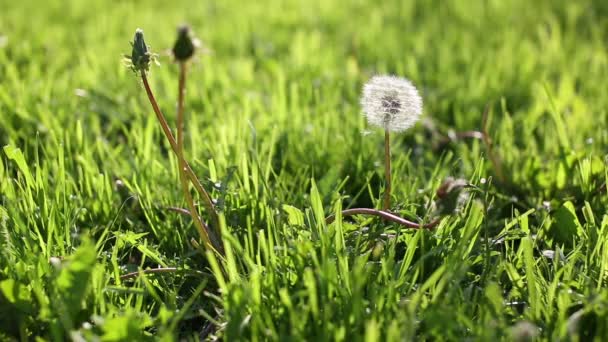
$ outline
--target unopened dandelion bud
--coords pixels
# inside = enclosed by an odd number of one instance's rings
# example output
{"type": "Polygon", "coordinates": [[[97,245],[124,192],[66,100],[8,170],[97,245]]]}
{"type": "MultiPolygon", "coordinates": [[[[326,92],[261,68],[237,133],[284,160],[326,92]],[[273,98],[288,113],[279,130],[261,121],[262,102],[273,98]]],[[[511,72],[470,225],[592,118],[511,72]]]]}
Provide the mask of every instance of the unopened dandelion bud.
{"type": "Polygon", "coordinates": [[[158,65],[157,55],[151,52],[149,47],[145,43],[143,31],[138,28],[136,30],[133,42],[131,42],[132,50],[131,55],[125,55],[123,60],[126,66],[130,67],[133,71],[137,73],[144,72],[144,73],[148,71],[150,66],[150,62],[154,62],[158,65]]]}
{"type": "Polygon", "coordinates": [[[361,105],[369,124],[379,126],[388,131],[393,131],[398,132],[406,130],[415,124],[418,120],[422,112],[423,105],[422,100],[415,86],[407,79],[394,76],[375,76],[364,85],[361,101],[361,105]]]}
{"type": "Polygon", "coordinates": [[[178,32],[177,39],[172,50],[173,55],[175,59],[180,62],[184,62],[188,60],[193,56],[198,45],[198,40],[194,38],[191,30],[188,25],[183,25],[178,28],[178,32]]]}
{"type": "Polygon", "coordinates": [[[130,65],[134,71],[145,71],[149,70],[149,65],[153,58],[153,56],[149,50],[148,46],[145,44],[144,35],[142,30],[138,28],[135,33],[134,39],[132,43],[132,52],[130,58],[130,65]]]}

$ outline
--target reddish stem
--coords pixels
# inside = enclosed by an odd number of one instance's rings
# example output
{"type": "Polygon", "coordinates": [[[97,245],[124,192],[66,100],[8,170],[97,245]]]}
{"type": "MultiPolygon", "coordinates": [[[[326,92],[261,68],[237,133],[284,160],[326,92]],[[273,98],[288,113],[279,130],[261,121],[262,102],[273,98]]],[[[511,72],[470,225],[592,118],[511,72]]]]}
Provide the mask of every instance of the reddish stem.
{"type": "MultiPolygon", "coordinates": [[[[179,155],[179,148],[166,120],[159,107],[151,89],[145,72],[141,71],[141,76],[147,95],[163,131],[176,155],[179,155]]],[[[203,202],[211,217],[213,225],[219,233],[219,219],[211,198],[200,182],[187,161],[185,161],[184,169],[194,186],[201,196],[203,200],[203,202]]]]}
{"type": "MultiPolygon", "coordinates": [[[[377,216],[389,221],[405,226],[409,228],[422,229],[427,229],[431,230],[438,225],[441,220],[441,218],[436,219],[429,223],[423,225],[413,222],[391,213],[386,211],[374,209],[366,208],[355,208],[351,209],[348,209],[341,212],[343,216],[362,215],[366,215],[377,216]]],[[[335,221],[335,215],[331,215],[326,218],[326,223],[329,224],[335,221]]]]}
{"type": "Polygon", "coordinates": [[[179,175],[180,181],[189,210],[191,218],[207,248],[207,249],[216,251],[221,250],[220,244],[214,242],[211,238],[212,233],[198,214],[193,198],[189,190],[188,181],[188,177],[185,168],[186,163],[184,155],[183,145],[184,127],[184,103],[187,66],[185,62],[179,62],[180,72],[178,88],[177,122],[177,152],[179,168],[179,175]]]}
{"type": "Polygon", "coordinates": [[[140,273],[148,274],[165,273],[171,273],[176,272],[179,270],[177,268],[173,267],[166,267],[168,268],[163,268],[149,269],[133,272],[125,274],[120,276],[120,280],[124,280],[132,278],[134,278],[140,275],[140,273]]]}

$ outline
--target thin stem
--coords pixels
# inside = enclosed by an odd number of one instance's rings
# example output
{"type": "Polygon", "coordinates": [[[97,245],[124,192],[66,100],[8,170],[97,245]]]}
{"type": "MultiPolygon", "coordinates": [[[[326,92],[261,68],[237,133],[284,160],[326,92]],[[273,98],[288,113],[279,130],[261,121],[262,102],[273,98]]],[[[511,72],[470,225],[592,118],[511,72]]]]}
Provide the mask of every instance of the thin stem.
{"type": "MultiPolygon", "coordinates": [[[[408,220],[386,211],[379,210],[375,209],[365,208],[354,208],[341,211],[342,216],[365,215],[377,216],[389,221],[405,226],[409,228],[424,229],[432,229],[440,223],[441,217],[429,223],[425,224],[419,224],[408,220]]],[[[326,223],[329,224],[335,221],[335,215],[331,215],[326,218],[326,223]]]]}
{"type": "Polygon", "coordinates": [[[491,177],[490,181],[486,182],[483,187],[484,201],[483,199],[484,216],[483,223],[484,227],[485,257],[485,265],[484,269],[482,273],[482,283],[485,283],[488,273],[490,269],[491,256],[490,243],[490,236],[489,229],[490,231],[489,223],[487,219],[490,205],[489,192],[488,190],[490,186],[491,177]]]}
{"type": "Polygon", "coordinates": [[[455,132],[441,138],[437,144],[439,148],[451,142],[462,139],[467,138],[483,140],[484,138],[484,133],[482,132],[472,130],[472,131],[455,132]]]}
{"type": "Polygon", "coordinates": [[[134,278],[142,274],[159,274],[168,273],[185,272],[193,274],[204,275],[209,275],[206,273],[201,271],[193,270],[181,269],[174,267],[165,267],[163,268],[147,269],[128,273],[124,274],[119,277],[121,281],[134,278]]]}
{"type": "MultiPolygon", "coordinates": [[[[175,139],[170,129],[166,120],[159,107],[148,82],[146,74],[142,70],[141,76],[147,95],[159,122],[163,131],[169,142],[174,152],[177,154],[179,150],[175,139]]],[[[198,178],[186,160],[185,162],[184,169],[197,191],[202,197],[204,206],[205,206],[211,217],[213,225],[218,233],[219,231],[219,219],[211,198],[200,182],[198,178]]]]}
{"type": "Polygon", "coordinates": [[[483,113],[482,120],[482,139],[486,148],[488,156],[493,167],[495,171],[497,177],[501,183],[505,183],[506,179],[503,172],[502,163],[501,159],[494,153],[493,147],[493,143],[489,134],[488,133],[488,119],[490,107],[490,104],[488,103],[485,108],[483,113]]]}
{"type": "MultiPolygon", "coordinates": [[[[184,151],[184,100],[187,66],[185,62],[179,62],[180,72],[178,88],[178,94],[177,117],[177,139],[178,155],[183,159],[184,154],[183,149],[184,151]]],[[[180,169],[180,175],[184,171],[180,169]]]]}
{"type": "Polygon", "coordinates": [[[214,243],[211,241],[209,228],[204,224],[197,212],[192,195],[189,190],[187,175],[185,169],[185,160],[183,148],[183,143],[184,101],[185,85],[187,69],[187,66],[185,62],[180,62],[180,72],[178,88],[177,122],[177,152],[179,168],[179,177],[183,192],[189,209],[190,215],[207,249],[216,251],[219,250],[220,246],[214,246],[214,243]]]}
{"type": "Polygon", "coordinates": [[[176,213],[184,215],[190,215],[190,211],[187,209],[176,207],[165,207],[164,209],[175,212],[176,213]]]}
{"type": "Polygon", "coordinates": [[[607,187],[607,183],[606,182],[604,183],[598,187],[595,191],[598,193],[600,193],[606,191],[607,187]]]}
{"type": "Polygon", "coordinates": [[[168,268],[163,268],[149,269],[133,272],[125,274],[120,276],[120,280],[125,280],[127,279],[134,278],[140,275],[140,273],[146,274],[165,273],[173,273],[178,271],[178,269],[174,267],[166,267],[168,268]]]}
{"type": "Polygon", "coordinates": [[[391,163],[390,140],[390,134],[388,129],[385,129],[385,179],[386,183],[384,195],[384,199],[383,210],[387,212],[390,208],[391,186],[391,163]]]}

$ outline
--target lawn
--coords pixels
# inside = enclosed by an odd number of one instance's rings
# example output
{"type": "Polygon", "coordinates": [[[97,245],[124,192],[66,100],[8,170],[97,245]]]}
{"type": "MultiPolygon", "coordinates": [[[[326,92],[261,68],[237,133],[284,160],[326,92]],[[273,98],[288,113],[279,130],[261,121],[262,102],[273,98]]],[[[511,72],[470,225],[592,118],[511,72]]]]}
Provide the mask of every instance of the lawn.
{"type": "Polygon", "coordinates": [[[608,167],[608,2],[600,0],[342,1],[338,0],[190,1],[0,1],[0,340],[232,340],[357,341],[439,340],[606,340],[608,336],[608,167]],[[172,129],[176,129],[179,67],[169,55],[179,24],[189,23],[203,46],[188,66],[185,101],[184,157],[213,200],[218,216],[208,210],[195,188],[190,188],[201,221],[221,233],[218,251],[208,250],[180,185],[180,163],[158,122],[139,75],[124,64],[138,27],[161,65],[152,64],[147,79],[172,129]],[[392,213],[422,226],[439,218],[433,228],[415,229],[373,216],[340,214],[344,208],[381,208],[386,187],[383,131],[368,124],[359,103],[364,83],[380,73],[406,77],[417,87],[424,102],[421,120],[405,132],[392,134],[392,213]],[[453,209],[441,193],[450,177],[465,185],[453,209]]]}

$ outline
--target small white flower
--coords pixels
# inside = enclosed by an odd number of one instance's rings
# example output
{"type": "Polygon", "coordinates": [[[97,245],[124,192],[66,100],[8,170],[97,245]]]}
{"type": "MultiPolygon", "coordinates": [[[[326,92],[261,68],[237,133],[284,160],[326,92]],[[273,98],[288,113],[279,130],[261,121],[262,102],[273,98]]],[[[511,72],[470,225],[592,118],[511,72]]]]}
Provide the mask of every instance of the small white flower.
{"type": "Polygon", "coordinates": [[[374,76],[363,86],[363,94],[361,98],[361,105],[369,124],[379,126],[387,130],[399,132],[406,130],[415,124],[421,115],[423,106],[421,98],[415,86],[407,79],[394,76],[374,76]]]}

